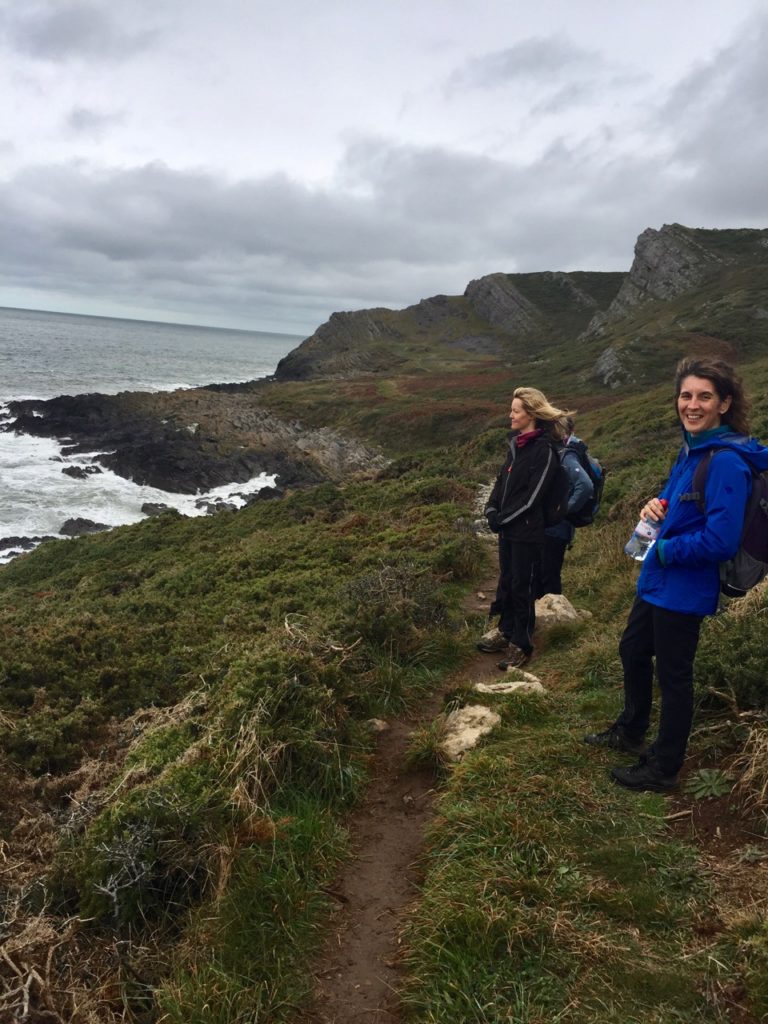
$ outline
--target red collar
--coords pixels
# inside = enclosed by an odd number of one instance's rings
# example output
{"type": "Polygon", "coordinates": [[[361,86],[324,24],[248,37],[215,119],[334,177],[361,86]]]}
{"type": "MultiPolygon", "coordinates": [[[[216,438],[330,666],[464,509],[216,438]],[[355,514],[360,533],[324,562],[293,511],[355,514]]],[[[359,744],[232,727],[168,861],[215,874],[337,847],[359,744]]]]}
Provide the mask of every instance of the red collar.
{"type": "Polygon", "coordinates": [[[515,439],[516,446],[522,448],[531,441],[538,437],[543,433],[542,429],[536,429],[518,434],[515,439]]]}

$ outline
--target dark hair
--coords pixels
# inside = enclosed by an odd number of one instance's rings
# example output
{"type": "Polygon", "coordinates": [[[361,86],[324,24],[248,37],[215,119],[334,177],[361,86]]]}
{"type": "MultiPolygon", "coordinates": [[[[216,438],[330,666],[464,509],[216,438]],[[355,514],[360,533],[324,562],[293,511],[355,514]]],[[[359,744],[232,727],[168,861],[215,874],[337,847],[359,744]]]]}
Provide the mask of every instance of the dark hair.
{"type": "Polygon", "coordinates": [[[722,422],[728,425],[738,434],[749,435],[750,431],[748,416],[751,404],[744,390],[743,383],[731,365],[721,359],[704,357],[686,357],[678,363],[675,374],[675,400],[677,412],[677,403],[682,387],[682,381],[689,376],[695,376],[709,380],[713,385],[721,401],[731,397],[731,406],[721,415],[722,422]]]}

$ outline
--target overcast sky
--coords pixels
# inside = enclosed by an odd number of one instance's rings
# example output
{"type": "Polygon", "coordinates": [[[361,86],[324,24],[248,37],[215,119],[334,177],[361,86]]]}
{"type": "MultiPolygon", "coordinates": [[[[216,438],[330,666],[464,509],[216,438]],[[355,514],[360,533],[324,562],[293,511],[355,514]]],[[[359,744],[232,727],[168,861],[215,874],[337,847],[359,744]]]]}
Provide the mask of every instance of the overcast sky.
{"type": "Polygon", "coordinates": [[[334,311],[382,305],[399,308],[440,292],[459,295],[471,279],[496,271],[628,269],[638,233],[670,222],[709,227],[768,227],[768,3],[760,0],[441,0],[60,0],[0,0],[0,304],[309,334],[334,311]]]}

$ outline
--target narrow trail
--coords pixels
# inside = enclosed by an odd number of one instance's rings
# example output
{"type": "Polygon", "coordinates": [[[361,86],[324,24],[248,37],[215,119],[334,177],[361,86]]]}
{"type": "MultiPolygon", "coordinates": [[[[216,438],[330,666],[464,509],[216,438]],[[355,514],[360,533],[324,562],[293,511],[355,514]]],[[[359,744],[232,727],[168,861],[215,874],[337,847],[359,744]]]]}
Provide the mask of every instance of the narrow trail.
{"type": "MultiPolygon", "coordinates": [[[[442,708],[443,688],[500,677],[496,664],[497,656],[479,654],[442,688],[430,697],[414,716],[389,721],[390,728],[380,736],[367,796],[349,820],[352,856],[329,892],[336,902],[324,946],[313,967],[315,982],[313,1002],[300,1019],[307,1024],[398,1024],[402,1020],[399,997],[403,976],[399,958],[399,937],[409,905],[417,895],[419,882],[418,858],[423,849],[425,831],[434,813],[434,779],[431,773],[406,769],[405,758],[413,730],[433,720],[442,708]]],[[[472,594],[465,605],[466,613],[486,613],[488,601],[472,594]]]]}

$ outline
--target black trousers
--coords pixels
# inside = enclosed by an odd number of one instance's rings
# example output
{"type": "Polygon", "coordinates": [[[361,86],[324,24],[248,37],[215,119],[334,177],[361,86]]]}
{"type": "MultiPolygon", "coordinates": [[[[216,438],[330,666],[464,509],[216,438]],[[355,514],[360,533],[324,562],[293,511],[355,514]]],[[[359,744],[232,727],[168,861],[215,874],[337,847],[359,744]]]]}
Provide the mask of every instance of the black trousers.
{"type": "Polygon", "coordinates": [[[649,726],[652,699],[653,661],[655,656],[661,701],[658,734],[647,755],[653,757],[664,774],[673,775],[680,771],[684,758],[693,718],[693,667],[702,617],[663,609],[636,597],[619,648],[624,671],[624,708],[617,721],[631,739],[642,740],[649,726]]]}
{"type": "Polygon", "coordinates": [[[535,625],[535,587],[540,563],[541,545],[510,540],[499,535],[499,578],[495,600],[490,607],[491,615],[500,615],[499,629],[510,641],[522,649],[526,654],[530,654],[533,648],[532,638],[535,625]]]}
{"type": "Polygon", "coordinates": [[[562,582],[561,575],[568,542],[554,537],[546,536],[541,553],[541,561],[535,593],[537,598],[541,597],[547,594],[562,594],[562,582]]]}

